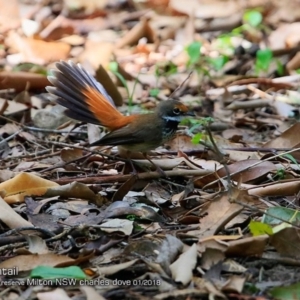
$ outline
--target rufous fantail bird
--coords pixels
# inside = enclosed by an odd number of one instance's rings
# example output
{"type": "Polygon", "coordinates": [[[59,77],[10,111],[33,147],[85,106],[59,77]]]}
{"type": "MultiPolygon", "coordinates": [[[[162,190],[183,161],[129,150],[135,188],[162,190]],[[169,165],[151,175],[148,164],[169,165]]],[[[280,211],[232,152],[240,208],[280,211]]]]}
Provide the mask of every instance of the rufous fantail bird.
{"type": "Polygon", "coordinates": [[[78,63],[77,65],[70,61],[68,62],[61,61],[56,64],[58,70],[53,70],[53,76],[49,76],[48,80],[54,85],[46,87],[48,92],[58,97],[57,103],[67,108],[65,114],[69,117],[81,121],[94,124],[101,125],[109,129],[109,133],[99,140],[91,144],[91,146],[102,145],[118,146],[124,149],[128,152],[142,152],[148,160],[147,152],[156,148],[163,144],[175,136],[178,126],[182,119],[194,114],[190,112],[187,106],[176,100],[168,100],[160,102],[153,113],[124,116],[117,110],[112,99],[108,94],[103,86],[98,82],[84,69],[78,63]]]}

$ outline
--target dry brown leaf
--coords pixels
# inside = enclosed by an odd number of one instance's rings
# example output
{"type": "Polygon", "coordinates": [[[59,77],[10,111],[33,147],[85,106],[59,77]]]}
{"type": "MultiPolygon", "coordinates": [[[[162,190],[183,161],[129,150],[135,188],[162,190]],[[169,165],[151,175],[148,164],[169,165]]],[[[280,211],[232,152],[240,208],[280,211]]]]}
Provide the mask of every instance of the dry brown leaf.
{"type": "Polygon", "coordinates": [[[273,51],[279,51],[287,49],[290,49],[297,46],[299,44],[300,40],[299,38],[300,22],[295,22],[293,23],[280,25],[276,30],[272,31],[268,39],[269,45],[268,47],[273,51]]]}
{"type": "Polygon", "coordinates": [[[172,278],[177,282],[179,282],[184,285],[186,285],[191,281],[193,274],[193,270],[196,266],[198,253],[196,244],[193,244],[187,251],[180,255],[180,256],[171,266],[170,264],[170,269],[172,274],[172,278]]]}
{"type": "Polygon", "coordinates": [[[70,11],[79,10],[77,11],[84,10],[86,14],[95,12],[96,10],[105,8],[106,6],[109,2],[108,0],[88,0],[90,1],[82,0],[64,0],[64,4],[70,11]]]}
{"type": "Polygon", "coordinates": [[[205,148],[203,145],[197,144],[193,144],[191,141],[191,137],[187,135],[181,134],[179,135],[178,135],[173,139],[165,144],[166,145],[168,150],[173,151],[179,151],[179,150],[183,152],[187,151],[198,150],[200,153],[201,149],[203,152],[205,148]]]}
{"type": "Polygon", "coordinates": [[[226,283],[222,288],[222,291],[225,292],[233,292],[240,293],[243,291],[244,285],[246,281],[246,276],[242,277],[238,275],[233,275],[231,276],[230,276],[228,281],[226,283]]]}
{"type": "Polygon", "coordinates": [[[241,256],[245,257],[250,256],[257,256],[261,255],[264,251],[269,239],[269,235],[259,235],[261,236],[249,237],[248,237],[234,241],[232,241],[228,242],[228,247],[225,253],[228,256],[241,256]]]}
{"type": "MultiPolygon", "coordinates": [[[[88,141],[90,145],[91,144],[97,141],[102,137],[101,132],[101,130],[99,126],[94,124],[87,124],[88,137],[88,141]]],[[[103,135],[103,132],[102,133],[103,135]]]]}
{"type": "Polygon", "coordinates": [[[59,186],[57,183],[41,178],[31,173],[22,173],[15,176],[15,177],[0,184],[0,191],[5,191],[5,195],[4,199],[8,204],[23,202],[25,196],[40,196],[45,194],[47,190],[51,187],[59,186]]]}
{"type": "Polygon", "coordinates": [[[106,201],[104,197],[99,194],[95,194],[88,186],[82,183],[78,182],[75,181],[75,182],[61,186],[57,184],[52,186],[48,187],[44,194],[45,197],[50,197],[59,196],[67,198],[79,198],[88,200],[92,201],[98,205],[99,206],[100,206],[106,201]]]}
{"type": "MultiPolygon", "coordinates": [[[[260,164],[250,168],[249,167],[261,161],[252,159],[240,161],[227,166],[230,174],[235,174],[233,173],[240,172],[235,175],[231,175],[230,178],[235,181],[241,183],[245,183],[253,180],[257,180],[262,178],[271,172],[276,171],[276,167],[273,163],[268,161],[262,162],[260,164]]],[[[195,185],[199,187],[203,187],[205,185],[214,181],[221,177],[223,177],[227,175],[226,169],[224,167],[216,172],[216,173],[205,176],[195,181],[195,185]]]]}
{"type": "Polygon", "coordinates": [[[89,63],[92,66],[94,70],[97,70],[101,64],[104,68],[108,68],[113,52],[114,46],[112,43],[104,42],[100,42],[89,40],[86,41],[86,42],[84,51],[79,55],[78,60],[80,62],[83,64],[89,63]]]}
{"type": "Polygon", "coordinates": [[[219,262],[223,262],[225,258],[224,251],[219,249],[212,248],[206,247],[205,251],[202,253],[201,260],[201,267],[207,270],[208,270],[213,266],[219,263],[219,262]]]}
{"type": "Polygon", "coordinates": [[[26,255],[21,255],[10,258],[0,263],[0,268],[12,268],[16,266],[18,266],[19,271],[29,271],[40,265],[56,267],[65,264],[71,265],[74,261],[74,259],[64,255],[60,255],[52,253],[46,253],[48,254],[44,254],[38,255],[40,254],[26,255]]]}
{"type": "MultiPolygon", "coordinates": [[[[28,106],[26,104],[18,103],[14,101],[8,101],[5,99],[0,98],[0,103],[1,103],[5,106],[7,106],[4,112],[4,115],[9,115],[17,113],[21,113],[28,110],[28,106]],[[6,102],[9,105],[5,105],[6,102]]],[[[4,127],[5,125],[5,128],[9,126],[14,126],[14,124],[10,123],[8,123],[3,126],[4,127]]],[[[0,81],[1,79],[1,72],[0,74],[0,81]]],[[[16,124],[15,127],[18,127],[16,124]]]]}
{"type": "Polygon", "coordinates": [[[253,195],[261,197],[264,197],[269,196],[267,197],[274,196],[278,197],[281,196],[288,196],[295,195],[299,192],[300,188],[300,180],[298,179],[295,179],[291,180],[284,180],[266,185],[258,186],[259,187],[249,188],[248,191],[249,195],[253,195]]]}
{"type": "Polygon", "coordinates": [[[11,0],[9,1],[4,0],[0,1],[0,30],[1,34],[3,34],[9,30],[18,28],[21,24],[21,20],[19,12],[19,1],[17,0],[11,0]]]}
{"type": "MultiPolygon", "coordinates": [[[[205,216],[200,219],[200,223],[201,229],[188,232],[200,238],[208,237],[215,234],[239,213],[243,210],[242,206],[238,204],[230,202],[228,193],[223,193],[223,195],[221,194],[217,197],[203,206],[201,210],[201,214],[205,216]]],[[[231,197],[233,199],[238,199],[239,201],[243,201],[249,198],[248,193],[245,191],[233,190],[231,197]]]]}
{"type": "Polygon", "coordinates": [[[95,77],[104,87],[113,100],[116,106],[120,106],[123,104],[123,100],[121,95],[115,84],[113,82],[111,78],[108,73],[102,65],[100,63],[97,68],[95,77]]]}
{"type": "Polygon", "coordinates": [[[135,264],[138,260],[139,259],[135,259],[124,263],[112,265],[112,266],[99,267],[96,269],[94,270],[96,271],[100,274],[107,275],[112,275],[120,271],[128,268],[135,264]]]}
{"type": "Polygon", "coordinates": [[[133,227],[133,221],[128,220],[124,219],[118,219],[114,218],[116,219],[109,220],[106,222],[99,225],[99,229],[100,227],[102,231],[110,233],[115,232],[122,232],[126,235],[130,235],[132,233],[133,227]]]}
{"type": "Polygon", "coordinates": [[[44,254],[49,253],[49,250],[46,243],[41,237],[34,235],[26,235],[25,237],[28,243],[28,250],[27,248],[19,249],[16,252],[19,254],[27,254],[25,255],[32,254],[44,254]]]}
{"type": "Polygon", "coordinates": [[[166,274],[170,274],[170,265],[184,249],[184,244],[177,237],[167,234],[165,238],[162,242],[157,250],[155,248],[157,247],[149,247],[149,249],[153,249],[153,253],[158,252],[155,262],[159,264],[166,273],[166,274]]]}
{"type": "Polygon", "coordinates": [[[288,129],[285,131],[278,137],[268,142],[263,145],[264,148],[295,148],[299,147],[300,143],[300,134],[299,136],[300,128],[300,122],[297,122],[288,129]]]}
{"type": "Polygon", "coordinates": [[[275,247],[276,250],[283,256],[300,259],[300,232],[299,228],[291,227],[288,228],[285,228],[274,234],[274,235],[270,236],[270,244],[275,247]]]}
{"type": "Polygon", "coordinates": [[[137,25],[136,25],[119,40],[116,45],[116,48],[123,48],[123,47],[132,45],[137,44],[137,43],[141,38],[146,37],[148,42],[150,43],[154,42],[155,38],[154,33],[150,26],[149,25],[149,20],[147,17],[143,17],[137,25]]]}
{"type": "Polygon", "coordinates": [[[83,151],[81,149],[77,149],[71,148],[69,149],[65,148],[61,150],[61,158],[64,162],[68,162],[73,160],[80,159],[83,155],[83,151]]]}
{"type": "Polygon", "coordinates": [[[14,32],[10,34],[9,40],[10,46],[14,48],[21,55],[20,62],[29,62],[44,65],[54,61],[65,60],[67,59],[71,48],[68,44],[60,42],[48,42],[31,38],[24,38],[14,32]]]}
{"type": "Polygon", "coordinates": [[[73,34],[74,35],[69,35],[64,37],[59,40],[61,42],[66,43],[72,46],[79,46],[84,44],[85,40],[85,38],[84,37],[79,35],[73,34]]]}
{"type": "Polygon", "coordinates": [[[0,220],[4,223],[10,228],[13,229],[13,228],[26,227],[33,227],[32,223],[29,222],[24,219],[17,213],[5,202],[1,196],[0,197],[0,220]]]}
{"type": "MultiPolygon", "coordinates": [[[[7,100],[5,99],[1,99],[0,97],[0,116],[3,115],[7,108],[8,108],[9,104],[7,100]]],[[[0,77],[0,86],[2,81],[0,77]]],[[[0,75],[1,77],[1,72],[0,75]]]]}
{"type": "Polygon", "coordinates": [[[184,24],[186,20],[186,17],[180,17],[166,16],[156,15],[151,18],[151,19],[149,23],[153,33],[154,33],[152,39],[156,38],[155,37],[155,36],[159,36],[159,40],[161,41],[170,39],[174,39],[175,36],[179,28],[183,27],[184,24]]]}
{"type": "Polygon", "coordinates": [[[170,0],[169,6],[174,10],[178,12],[191,16],[193,15],[197,18],[206,19],[222,18],[229,17],[237,13],[240,9],[240,5],[238,1],[226,1],[212,0],[203,0],[200,2],[196,0],[189,0],[188,6],[186,2],[179,0],[170,0]]]}

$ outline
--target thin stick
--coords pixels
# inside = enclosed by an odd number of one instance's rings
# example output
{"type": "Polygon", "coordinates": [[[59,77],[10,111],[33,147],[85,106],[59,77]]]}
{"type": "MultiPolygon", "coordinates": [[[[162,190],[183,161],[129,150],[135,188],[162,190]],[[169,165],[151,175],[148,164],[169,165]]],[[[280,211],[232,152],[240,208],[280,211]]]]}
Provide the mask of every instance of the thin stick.
{"type": "Polygon", "coordinates": [[[190,77],[192,75],[193,71],[191,71],[188,75],[186,79],[171,93],[168,98],[169,99],[179,90],[182,88],[182,87],[187,81],[190,77]]]}

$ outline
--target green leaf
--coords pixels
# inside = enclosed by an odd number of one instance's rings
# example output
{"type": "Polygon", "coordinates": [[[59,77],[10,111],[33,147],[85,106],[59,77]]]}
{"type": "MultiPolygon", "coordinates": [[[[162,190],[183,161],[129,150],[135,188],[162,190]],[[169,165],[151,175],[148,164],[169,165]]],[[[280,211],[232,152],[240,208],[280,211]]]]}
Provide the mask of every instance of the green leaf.
{"type": "Polygon", "coordinates": [[[270,235],[274,234],[273,233],[272,227],[267,224],[262,223],[251,220],[250,224],[249,225],[250,232],[251,232],[253,236],[257,236],[266,234],[270,235]]]}
{"type": "Polygon", "coordinates": [[[116,62],[110,62],[108,67],[110,71],[114,72],[114,73],[118,72],[118,63],[116,62]]]}
{"type": "Polygon", "coordinates": [[[160,91],[158,88],[153,88],[151,89],[150,89],[149,93],[151,97],[157,97],[160,91]]]}
{"type": "Polygon", "coordinates": [[[289,154],[283,154],[282,157],[285,157],[290,160],[295,164],[296,164],[299,169],[300,167],[297,161],[293,156],[294,155],[292,155],[288,153],[289,154]]]}
{"type": "Polygon", "coordinates": [[[282,207],[271,207],[266,210],[266,214],[263,215],[262,222],[268,224],[273,225],[277,225],[283,222],[284,221],[300,223],[300,211],[288,208],[282,207]]]}
{"type": "Polygon", "coordinates": [[[176,66],[172,61],[161,64],[156,64],[155,67],[155,75],[156,77],[172,75],[177,73],[178,69],[177,64],[176,66]]]}
{"type": "Polygon", "coordinates": [[[284,67],[280,60],[276,60],[277,70],[277,72],[279,76],[283,76],[284,74],[284,67]]]}
{"type": "Polygon", "coordinates": [[[275,287],[270,290],[270,292],[271,296],[275,299],[296,299],[300,299],[300,283],[296,283],[285,287],[275,287]]]}
{"type": "Polygon", "coordinates": [[[214,69],[218,71],[222,69],[224,65],[228,62],[228,58],[227,56],[221,55],[221,56],[214,58],[208,58],[209,63],[214,67],[214,69]]]}
{"type": "Polygon", "coordinates": [[[273,57],[273,54],[271,50],[267,48],[267,49],[262,50],[258,50],[256,54],[256,58],[255,67],[257,72],[262,71],[268,71],[270,65],[273,57]]]}
{"type": "Polygon", "coordinates": [[[130,214],[126,216],[126,219],[131,221],[135,221],[135,220],[139,219],[136,215],[130,214]]]}
{"type": "Polygon", "coordinates": [[[200,140],[201,141],[203,134],[202,133],[198,133],[194,135],[191,141],[192,141],[193,144],[199,144],[200,140]]]}
{"type": "Polygon", "coordinates": [[[218,37],[217,40],[217,44],[219,48],[225,49],[230,48],[230,49],[233,48],[232,41],[232,36],[228,34],[224,34],[224,35],[218,37]]]}
{"type": "Polygon", "coordinates": [[[261,13],[259,11],[255,10],[249,10],[244,13],[243,18],[244,22],[252,26],[252,27],[256,27],[262,23],[263,17],[261,13]]]}
{"type": "Polygon", "coordinates": [[[51,279],[62,278],[86,279],[87,277],[85,273],[80,268],[76,266],[72,266],[63,268],[57,268],[46,266],[38,266],[31,271],[30,277],[33,278],[51,279]]]}
{"type": "Polygon", "coordinates": [[[201,54],[200,52],[202,44],[200,42],[196,41],[192,43],[186,48],[187,53],[189,56],[189,65],[191,65],[196,64],[199,60],[201,54]]]}

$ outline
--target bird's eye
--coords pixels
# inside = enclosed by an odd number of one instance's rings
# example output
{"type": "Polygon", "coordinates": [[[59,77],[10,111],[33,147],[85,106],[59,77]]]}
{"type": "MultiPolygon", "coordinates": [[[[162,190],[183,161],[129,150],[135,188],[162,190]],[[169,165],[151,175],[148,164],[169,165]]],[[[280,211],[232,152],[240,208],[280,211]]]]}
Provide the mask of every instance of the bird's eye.
{"type": "Polygon", "coordinates": [[[179,108],[177,108],[177,107],[173,109],[173,113],[176,115],[180,114],[180,112],[181,112],[179,108]]]}

